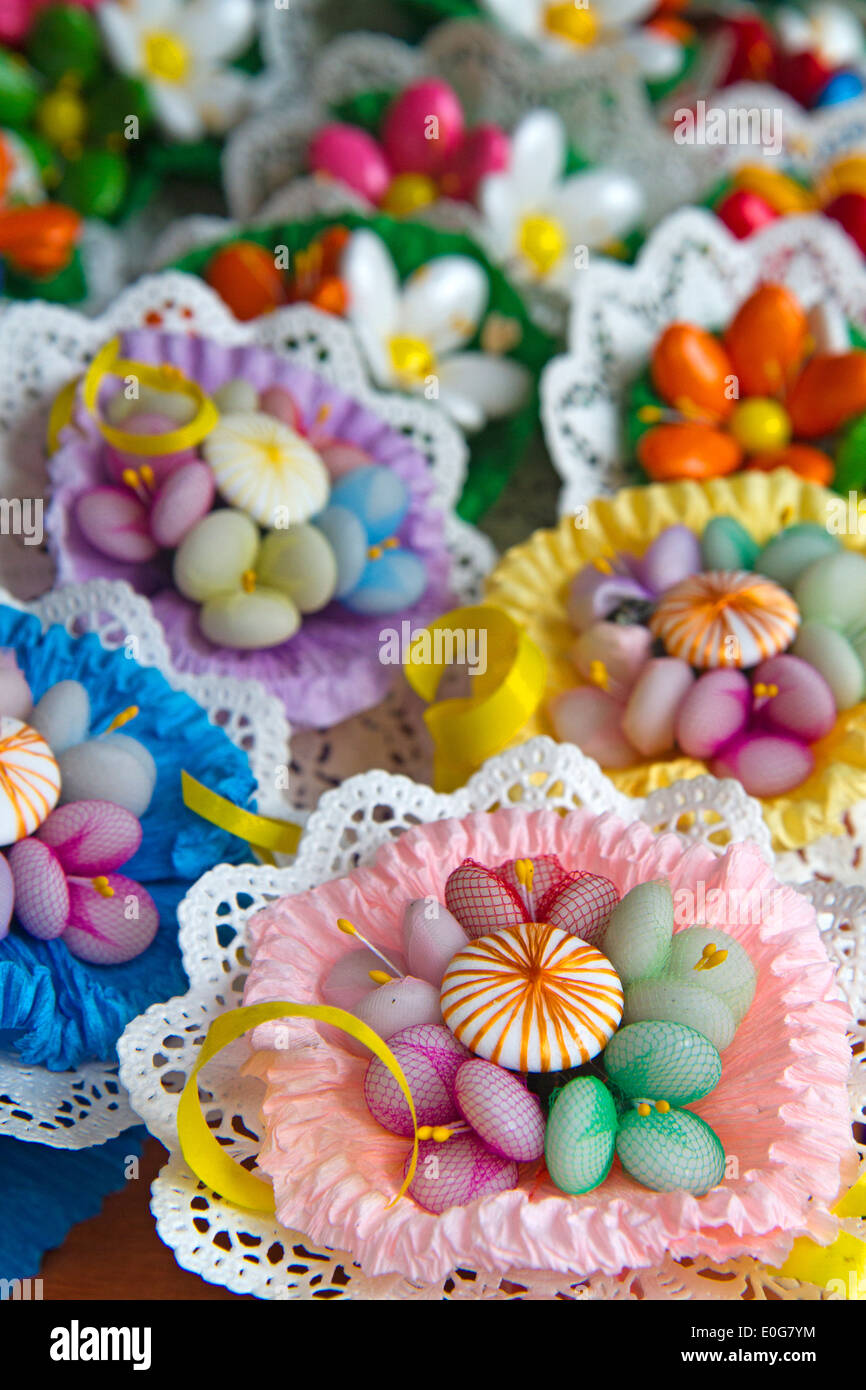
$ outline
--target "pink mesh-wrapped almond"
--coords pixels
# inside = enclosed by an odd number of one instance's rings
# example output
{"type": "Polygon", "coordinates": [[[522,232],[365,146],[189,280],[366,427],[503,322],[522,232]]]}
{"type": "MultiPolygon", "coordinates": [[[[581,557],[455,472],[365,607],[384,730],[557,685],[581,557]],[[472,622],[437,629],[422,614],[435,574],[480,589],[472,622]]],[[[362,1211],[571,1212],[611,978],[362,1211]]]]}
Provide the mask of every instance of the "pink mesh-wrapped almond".
{"type": "MultiPolygon", "coordinates": [[[[422,1024],[408,1027],[388,1039],[389,1046],[399,1062],[412,1094],[418,1126],[440,1126],[459,1118],[454,1088],[457,1072],[470,1055],[447,1028],[441,1025],[422,1024]]],[[[409,1107],[394,1076],[379,1058],[372,1057],[364,1081],[364,1094],[371,1113],[389,1132],[412,1137],[413,1127],[409,1107]]]]}

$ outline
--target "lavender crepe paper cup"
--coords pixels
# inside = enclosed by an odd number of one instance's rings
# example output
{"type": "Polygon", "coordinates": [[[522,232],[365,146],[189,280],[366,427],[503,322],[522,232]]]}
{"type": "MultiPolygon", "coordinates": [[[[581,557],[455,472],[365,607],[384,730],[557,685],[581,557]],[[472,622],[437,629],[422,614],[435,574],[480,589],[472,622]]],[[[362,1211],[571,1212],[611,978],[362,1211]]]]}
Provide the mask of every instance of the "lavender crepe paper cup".
{"type": "MultiPolygon", "coordinates": [[[[271,386],[285,386],[297,404],[305,429],[326,405],[328,434],[366,450],[377,463],[390,467],[406,484],[410,497],[409,510],[397,536],[425,562],[429,583],[420,601],[408,610],[370,618],[350,612],[337,603],[305,619],[298,634],[280,646],[258,651],[242,651],[210,644],[198,630],[198,606],[186,600],[171,585],[171,555],[166,553],[150,564],[132,565],[102,556],[89,545],[75,521],[75,502],[81,491],[108,480],[103,463],[105,441],[80,399],[48,467],[52,493],[45,522],[49,548],[56,564],[58,585],[96,578],[122,579],[149,598],[165,632],[175,668],[191,674],[229,675],[258,680],[282,701],[295,727],[328,727],[379,703],[388,693],[396,669],[379,661],[381,633],[408,620],[414,629],[424,626],[457,602],[449,582],[451,559],[445,543],[444,515],[433,502],[434,482],[425,460],[413,445],[367,406],[342,393],[321,378],[260,346],[227,345],[199,337],[136,329],[121,336],[121,355],[134,361],[174,365],[211,395],[230,379],[243,377],[260,391],[271,386]]],[[[100,394],[103,407],[111,392],[100,394]]]]}

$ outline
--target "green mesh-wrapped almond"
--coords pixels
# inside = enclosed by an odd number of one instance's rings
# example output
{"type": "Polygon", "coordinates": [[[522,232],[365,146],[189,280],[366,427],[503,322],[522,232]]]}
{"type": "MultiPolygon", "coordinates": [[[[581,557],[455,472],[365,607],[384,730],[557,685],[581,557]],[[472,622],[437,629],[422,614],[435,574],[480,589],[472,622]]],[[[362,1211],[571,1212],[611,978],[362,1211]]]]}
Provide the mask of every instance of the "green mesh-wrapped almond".
{"type": "Polygon", "coordinates": [[[667,881],[655,880],[640,884],[628,892],[612,913],[600,948],[612,963],[624,987],[635,981],[657,976],[665,969],[669,956],[674,924],[674,909],[671,888],[667,881]]]}
{"type": "Polygon", "coordinates": [[[695,1195],[702,1195],[722,1181],[725,1173],[725,1155],[723,1147],[715,1132],[699,1117],[686,1110],[672,1109],[663,1114],[652,1108],[644,1116],[634,1109],[621,1120],[615,1149],[626,1172],[642,1185],[657,1191],[685,1190],[695,1195]]]}
{"type": "Polygon", "coordinates": [[[570,1082],[560,1091],[550,1111],[545,1138],[545,1159],[548,1172],[554,1185],[562,1191],[574,1195],[589,1192],[605,1180],[613,1161],[617,1124],[616,1108],[609,1092],[601,1081],[592,1077],[578,1077],[570,1082]]]}
{"type": "Polygon", "coordinates": [[[667,1101],[671,1106],[680,1106],[703,1097],[715,1088],[721,1076],[722,1066],[718,1051],[703,1034],[681,1023],[668,1021],[645,1021],[628,1025],[615,1034],[605,1050],[604,1061],[608,1078],[625,1096],[667,1101]]]}
{"type": "Polygon", "coordinates": [[[678,1022],[703,1034],[719,1052],[723,1052],[733,1039],[736,1029],[736,1021],[728,1003],[708,989],[666,977],[662,979],[638,981],[625,989],[623,1023],[628,1024],[650,1020],[678,1022]]]}
{"type": "Polygon", "coordinates": [[[749,955],[742,945],[727,933],[711,927],[692,927],[677,933],[673,940],[666,977],[692,984],[697,984],[720,997],[730,1008],[737,1025],[741,1022],[752,1003],[756,986],[756,971],[749,955]]]}

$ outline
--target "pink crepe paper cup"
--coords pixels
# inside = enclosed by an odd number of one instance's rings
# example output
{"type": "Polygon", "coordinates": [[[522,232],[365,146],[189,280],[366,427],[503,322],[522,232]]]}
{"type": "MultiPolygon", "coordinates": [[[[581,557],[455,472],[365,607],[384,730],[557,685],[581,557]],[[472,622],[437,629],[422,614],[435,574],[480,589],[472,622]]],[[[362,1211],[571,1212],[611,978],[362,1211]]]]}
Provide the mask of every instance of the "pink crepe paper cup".
{"type": "Polygon", "coordinates": [[[419,826],[381,850],[372,866],[274,903],[251,920],[253,959],[245,994],[247,1005],[276,999],[319,1003],[321,981],[348,946],[335,921],[346,916],[379,945],[398,947],[404,903],[432,894],[442,899],[446,877],[466,856],[493,866],[516,857],[554,853],[569,868],[582,867],[610,876],[622,894],[642,881],[665,876],[673,887],[720,902],[713,889],[753,891],[760,908],[755,924],[740,925],[708,907],[703,919],[728,931],[746,947],[759,973],[755,1000],[723,1058],[723,1080],[710,1096],[691,1107],[714,1127],[738,1170],[704,1197],[649,1191],[625,1175],[617,1162],[603,1187],[581,1198],[557,1192],[539,1164],[523,1170],[519,1188],[432,1216],[408,1198],[388,1207],[399,1188],[409,1142],[386,1133],[369,1115],[363,1098],[364,1059],[354,1057],[307,1020],[287,1020],[289,1045],[274,1051],[272,1025],[256,1030],[251,1068],[266,1081],[262,1167],[273,1181],[278,1219],[314,1240],[352,1253],[369,1276],[396,1272],[421,1283],[439,1282],[458,1266],[495,1273],[533,1269],[585,1274],[655,1266],[668,1254],[678,1258],[701,1255],[721,1262],[746,1253],[780,1263],[800,1233],[828,1244],[837,1232],[830,1208],[857,1170],[846,1091],[850,1060],[847,1005],[841,1001],[811,905],[790,888],[779,885],[755,846],[736,844],[719,857],[670,833],[656,837],[646,825],[578,811],[567,814],[512,808],[419,826]]]}

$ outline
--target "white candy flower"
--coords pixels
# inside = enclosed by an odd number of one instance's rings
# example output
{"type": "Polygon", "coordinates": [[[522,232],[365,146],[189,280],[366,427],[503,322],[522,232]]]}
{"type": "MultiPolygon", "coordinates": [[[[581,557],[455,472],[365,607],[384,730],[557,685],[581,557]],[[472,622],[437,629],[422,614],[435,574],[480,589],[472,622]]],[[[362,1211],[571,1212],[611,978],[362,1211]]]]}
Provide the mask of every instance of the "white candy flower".
{"type": "Polygon", "coordinates": [[[349,293],[348,315],[378,385],[396,387],[436,399],[464,430],[478,430],[489,419],[510,414],[524,405],[532,383],[529,371],[518,362],[479,351],[460,351],[475,336],[486,312],[489,290],[484,270],[472,259],[454,254],[439,257],[418,268],[402,287],[387,247],[375,233],[361,229],[351,236],[342,259],[340,273],[349,293]]]}
{"type": "Polygon", "coordinates": [[[559,54],[571,47],[572,51],[585,50],[600,41],[619,39],[634,59],[643,75],[649,80],[661,81],[674,75],[682,63],[682,49],[679,42],[667,36],[637,27],[657,8],[657,0],[561,0],[480,0],[483,9],[507,31],[559,54]]]}
{"type": "Polygon", "coordinates": [[[255,0],[110,0],[97,10],[110,58],[120,72],[144,81],[157,119],[168,135],[184,142],[199,139],[208,132],[221,133],[238,122],[248,106],[249,77],[226,66],[248,46],[256,30],[255,0]]]}
{"type": "Polygon", "coordinates": [[[550,111],[534,111],[519,124],[511,138],[511,156],[508,171],[485,178],[479,187],[479,203],[485,225],[485,236],[493,255],[516,279],[567,289],[573,277],[580,248],[602,248],[626,235],[638,224],[644,208],[643,191],[629,175],[603,168],[591,169],[566,177],[567,142],[563,123],[550,111]]]}
{"type": "Polygon", "coordinates": [[[827,65],[833,67],[849,64],[863,57],[864,43],[861,21],[845,7],[832,3],[819,3],[802,10],[786,6],[778,8],[773,17],[783,47],[790,53],[811,52],[827,65]]]}
{"type": "Polygon", "coordinates": [[[621,30],[649,16],[657,6],[657,0],[595,0],[579,3],[575,0],[481,0],[481,6],[507,30],[525,38],[584,46],[592,43],[601,35],[621,30]]]}

